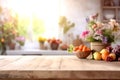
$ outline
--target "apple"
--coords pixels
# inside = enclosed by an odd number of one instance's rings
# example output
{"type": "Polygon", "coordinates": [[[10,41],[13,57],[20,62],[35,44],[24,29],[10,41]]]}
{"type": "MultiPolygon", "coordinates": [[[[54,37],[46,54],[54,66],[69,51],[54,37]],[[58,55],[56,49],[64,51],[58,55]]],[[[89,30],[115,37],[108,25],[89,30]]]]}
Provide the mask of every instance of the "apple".
{"type": "Polygon", "coordinates": [[[115,53],[110,53],[108,56],[112,57],[114,61],[115,59],[116,61],[116,57],[115,53]]]}

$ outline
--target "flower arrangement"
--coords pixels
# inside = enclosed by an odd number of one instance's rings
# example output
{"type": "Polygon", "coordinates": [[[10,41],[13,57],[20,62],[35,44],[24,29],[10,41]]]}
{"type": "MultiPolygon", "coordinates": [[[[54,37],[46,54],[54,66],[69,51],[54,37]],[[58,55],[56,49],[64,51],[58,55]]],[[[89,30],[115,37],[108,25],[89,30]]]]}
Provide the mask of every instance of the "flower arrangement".
{"type": "Polygon", "coordinates": [[[2,51],[2,54],[4,54],[6,50],[6,46],[9,46],[9,48],[12,43],[13,45],[13,41],[14,41],[16,36],[18,35],[16,23],[17,23],[15,17],[15,16],[10,15],[12,14],[10,10],[9,9],[0,7],[0,47],[2,51]]]}
{"type": "Polygon", "coordinates": [[[16,40],[22,47],[24,45],[25,41],[25,37],[23,36],[18,36],[17,38],[16,36],[16,40]]]}
{"type": "Polygon", "coordinates": [[[50,44],[53,43],[59,44],[63,42],[59,39],[53,38],[52,39],[48,39],[48,41],[50,44]]]}
{"type": "Polygon", "coordinates": [[[98,13],[94,15],[89,18],[86,19],[87,23],[88,23],[88,27],[86,28],[89,30],[87,30],[83,32],[82,31],[81,37],[85,40],[89,42],[101,42],[105,44],[115,42],[115,40],[117,40],[118,35],[120,35],[119,31],[120,33],[120,25],[113,19],[111,19],[108,23],[104,23],[100,22],[97,20],[98,16],[98,13]]]}
{"type": "Polygon", "coordinates": [[[40,36],[38,39],[38,40],[40,43],[44,43],[47,39],[44,37],[40,36]]]}
{"type": "Polygon", "coordinates": [[[48,39],[48,43],[50,43],[50,46],[52,50],[57,50],[59,46],[60,43],[61,45],[62,41],[60,39],[52,38],[53,39],[48,39]]]}
{"type": "Polygon", "coordinates": [[[48,39],[44,38],[46,37],[40,36],[38,37],[38,41],[40,45],[40,49],[46,49],[48,48],[44,45],[46,40],[48,39]]]}

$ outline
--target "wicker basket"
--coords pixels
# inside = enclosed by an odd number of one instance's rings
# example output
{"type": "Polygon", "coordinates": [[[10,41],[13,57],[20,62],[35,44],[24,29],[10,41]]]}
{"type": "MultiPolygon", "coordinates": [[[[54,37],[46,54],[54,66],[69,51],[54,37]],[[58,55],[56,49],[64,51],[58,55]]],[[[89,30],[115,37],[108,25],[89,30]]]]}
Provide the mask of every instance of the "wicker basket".
{"type": "Polygon", "coordinates": [[[75,52],[76,56],[79,58],[85,59],[86,58],[90,55],[91,51],[87,51],[83,52],[75,52]]]}

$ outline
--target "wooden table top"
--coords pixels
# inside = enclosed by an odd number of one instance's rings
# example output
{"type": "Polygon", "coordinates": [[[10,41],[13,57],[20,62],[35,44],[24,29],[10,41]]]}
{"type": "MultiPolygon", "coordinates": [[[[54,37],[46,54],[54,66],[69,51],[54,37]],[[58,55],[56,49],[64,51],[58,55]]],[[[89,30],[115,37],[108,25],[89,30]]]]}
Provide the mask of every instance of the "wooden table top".
{"type": "Polygon", "coordinates": [[[37,79],[54,79],[52,78],[59,79],[94,79],[120,79],[120,62],[112,62],[100,61],[85,59],[79,59],[74,55],[60,56],[56,56],[52,55],[54,56],[0,56],[0,80],[3,79],[9,79],[13,78],[18,79],[18,78],[23,79],[32,79],[30,80],[37,79]]]}

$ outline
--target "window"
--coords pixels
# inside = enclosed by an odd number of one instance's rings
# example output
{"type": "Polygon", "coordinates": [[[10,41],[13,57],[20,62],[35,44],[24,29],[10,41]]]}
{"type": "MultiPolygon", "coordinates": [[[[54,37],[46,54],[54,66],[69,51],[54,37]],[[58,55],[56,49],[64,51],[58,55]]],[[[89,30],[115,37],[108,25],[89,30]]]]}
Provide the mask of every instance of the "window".
{"type": "Polygon", "coordinates": [[[23,35],[29,40],[36,41],[39,36],[41,35],[47,37],[45,38],[54,37],[58,37],[58,25],[59,9],[59,0],[0,0],[1,5],[5,8],[9,8],[11,10],[13,17],[14,15],[17,21],[18,31],[21,35],[23,35]]]}

